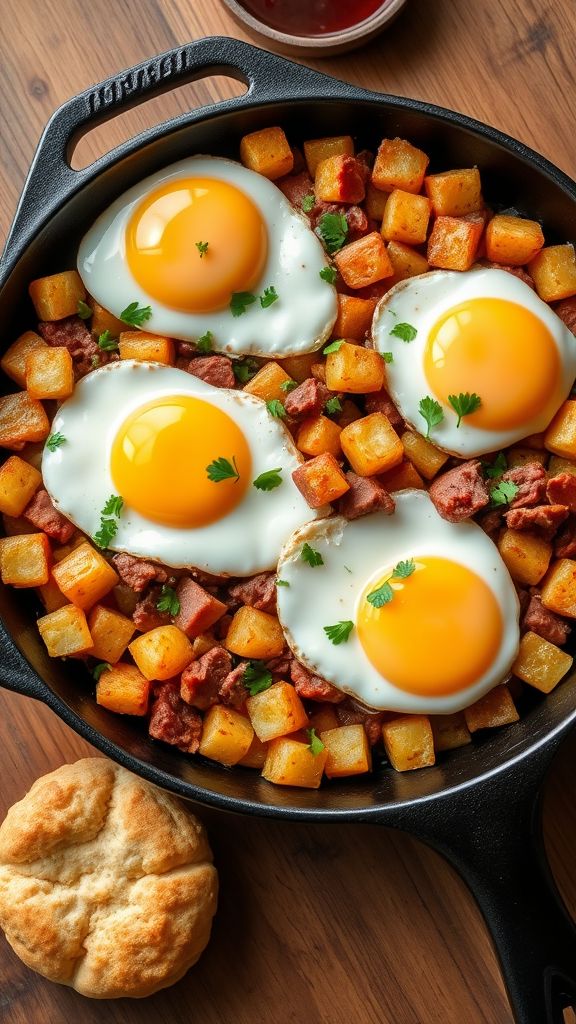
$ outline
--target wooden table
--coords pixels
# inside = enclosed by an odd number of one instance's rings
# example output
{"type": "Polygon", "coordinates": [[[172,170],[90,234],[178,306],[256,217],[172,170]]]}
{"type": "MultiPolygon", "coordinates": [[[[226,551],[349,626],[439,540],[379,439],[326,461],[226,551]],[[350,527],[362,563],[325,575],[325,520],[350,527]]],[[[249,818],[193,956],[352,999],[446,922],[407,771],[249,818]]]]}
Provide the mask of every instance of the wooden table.
{"type": "MultiPolygon", "coordinates": [[[[142,1003],[92,1003],[29,972],[0,940],[0,1019],[3,1024],[91,1024],[105,1020],[121,1024],[304,1024],[510,1024],[510,1013],[486,930],[472,899],[451,869],[436,855],[409,838],[372,827],[291,825],[230,817],[216,812],[202,812],[210,828],[222,882],[221,904],[211,945],[199,964],[179,985],[142,1003]]],[[[317,67],[361,85],[424,99],[457,109],[494,124],[536,148],[575,176],[576,10],[572,0],[410,0],[404,14],[385,35],[357,53],[316,63],[317,67]]],[[[215,0],[0,0],[0,234],[7,230],[39,132],[53,109],[74,93],[128,65],[196,37],[213,33],[246,37],[215,0]]],[[[19,799],[40,774],[92,751],[45,708],[16,695],[0,692],[0,812],[19,799]]],[[[545,827],[554,873],[573,914],[576,910],[576,872],[573,867],[576,832],[575,740],[566,747],[551,774],[545,827]]],[[[184,88],[117,119],[80,142],[74,162],[81,165],[139,129],[194,105],[239,91],[239,84],[217,78],[184,88]]]]}

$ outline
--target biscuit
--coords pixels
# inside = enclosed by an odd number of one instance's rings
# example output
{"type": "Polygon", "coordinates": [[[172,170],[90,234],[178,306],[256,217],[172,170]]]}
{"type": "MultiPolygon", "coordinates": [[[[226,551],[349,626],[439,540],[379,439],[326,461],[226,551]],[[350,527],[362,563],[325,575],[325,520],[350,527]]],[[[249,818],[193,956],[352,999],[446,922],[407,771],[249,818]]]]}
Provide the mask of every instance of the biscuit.
{"type": "Polygon", "coordinates": [[[203,826],[179,801],[104,758],[88,758],[61,767],[36,781],[26,796],[11,808],[0,829],[0,923],[12,948],[25,964],[49,979],[71,986],[83,995],[95,998],[144,997],[179,980],[200,956],[208,942],[217,900],[217,874],[203,826]]]}

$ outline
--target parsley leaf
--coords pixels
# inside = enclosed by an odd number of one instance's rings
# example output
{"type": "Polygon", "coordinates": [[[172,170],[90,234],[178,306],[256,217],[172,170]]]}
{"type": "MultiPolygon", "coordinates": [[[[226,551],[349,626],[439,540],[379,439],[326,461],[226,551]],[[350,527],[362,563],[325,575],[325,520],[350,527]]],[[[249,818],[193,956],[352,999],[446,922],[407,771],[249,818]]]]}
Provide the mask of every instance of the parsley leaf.
{"type": "Polygon", "coordinates": [[[469,392],[456,395],[448,395],[448,401],[458,416],[457,429],[460,425],[461,419],[465,416],[473,413],[481,406],[481,398],[475,393],[470,394],[469,392]]]}
{"type": "Polygon", "coordinates": [[[92,674],[94,679],[98,682],[103,672],[111,669],[112,667],[110,663],[105,662],[101,662],[96,664],[92,670],[92,674]]]}
{"type": "Polygon", "coordinates": [[[335,283],[337,276],[337,272],[335,268],[328,266],[326,266],[319,271],[319,275],[321,279],[332,285],[335,283]]]}
{"type": "Polygon", "coordinates": [[[123,506],[123,499],[117,495],[111,495],[104,505],[101,513],[100,528],[94,536],[94,540],[98,547],[105,549],[109,547],[110,543],[116,535],[118,527],[118,519],[121,513],[123,506]]]}
{"type": "Polygon", "coordinates": [[[490,492],[491,502],[495,507],[508,504],[513,500],[517,493],[519,488],[513,481],[509,481],[501,480],[490,492]]]}
{"type": "Polygon", "coordinates": [[[110,515],[118,517],[121,513],[123,506],[123,499],[117,495],[111,495],[105,504],[102,511],[102,515],[110,515]]]}
{"type": "Polygon", "coordinates": [[[78,302],[77,311],[77,315],[83,320],[89,319],[92,315],[92,310],[88,304],[84,301],[80,299],[78,302]]]}
{"type": "Polygon", "coordinates": [[[320,552],[314,549],[306,542],[301,549],[300,557],[312,567],[316,567],[324,564],[323,558],[320,552]]]}
{"type": "Polygon", "coordinates": [[[282,474],[282,467],[277,468],[266,471],[259,475],[253,482],[253,486],[262,491],[269,491],[274,489],[281,485],[282,481],[281,472],[282,474]]]}
{"type": "Polygon", "coordinates": [[[228,479],[233,479],[236,483],[240,477],[234,456],[232,459],[232,463],[224,457],[220,457],[212,462],[206,469],[208,479],[212,482],[221,482],[228,479]]]}
{"type": "Polygon", "coordinates": [[[330,213],[325,213],[320,217],[316,231],[323,243],[328,253],[332,254],[342,248],[348,236],[348,223],[344,214],[330,213]]]}
{"type": "Polygon", "coordinates": [[[329,415],[333,415],[342,412],[342,406],[339,397],[335,396],[327,400],[325,404],[325,410],[329,415]]]}
{"type": "Polygon", "coordinates": [[[103,351],[117,351],[119,347],[117,339],[112,337],[111,332],[107,329],[98,336],[98,346],[103,351]]]}
{"type": "Polygon", "coordinates": [[[292,380],[286,380],[280,384],[281,390],[288,393],[295,389],[298,385],[296,381],[292,380]]]}
{"type": "Polygon", "coordinates": [[[345,620],[333,625],[325,626],[323,628],[329,640],[335,645],[339,645],[347,641],[354,627],[354,623],[350,620],[345,620]]]}
{"type": "Polygon", "coordinates": [[[344,339],[340,339],[332,342],[326,346],[323,350],[323,355],[327,355],[331,353],[338,352],[341,347],[344,343],[344,339]]]}
{"type": "Polygon", "coordinates": [[[434,399],[429,396],[425,396],[419,403],[419,413],[424,419],[427,425],[426,438],[429,438],[431,429],[441,423],[444,418],[444,414],[441,405],[434,399]]]}
{"type": "Polygon", "coordinates": [[[315,195],[311,193],[304,196],[301,203],[301,207],[304,212],[307,213],[311,212],[315,204],[315,195]]]}
{"type": "Polygon", "coordinates": [[[200,260],[201,260],[208,250],[209,243],[200,241],[195,243],[195,245],[199,253],[200,260]]]}
{"type": "Polygon", "coordinates": [[[174,589],[167,585],[163,585],[159,598],[156,604],[157,610],[161,612],[168,612],[172,616],[178,615],[181,605],[176,593],[174,589]]]}
{"type": "Polygon", "coordinates": [[[242,680],[249,692],[250,696],[254,696],[266,690],[271,686],[273,681],[272,674],[261,662],[251,660],[245,670],[242,680]]]}
{"type": "Polygon", "coordinates": [[[393,571],[392,576],[393,579],[404,579],[412,575],[416,568],[414,559],[411,559],[398,562],[393,571]]]}
{"type": "Polygon", "coordinates": [[[289,587],[290,583],[287,581],[280,578],[276,578],[275,585],[278,587],[282,586],[283,587],[289,587]]]}
{"type": "Polygon", "coordinates": [[[246,384],[258,371],[259,367],[255,360],[251,358],[232,360],[232,370],[237,381],[241,384],[246,384]]]}
{"type": "Polygon", "coordinates": [[[394,593],[393,589],[388,581],[385,581],[381,586],[367,595],[366,599],[373,607],[378,608],[382,607],[393,599],[394,593]]]}
{"type": "Polygon", "coordinates": [[[262,308],[267,308],[280,298],[279,297],[274,286],[269,287],[265,288],[263,293],[260,297],[260,304],[262,308]]]}
{"type": "Polygon", "coordinates": [[[132,326],[141,327],[143,323],[149,320],[152,315],[152,310],[150,306],[140,307],[137,301],[129,304],[120,314],[120,318],[123,322],[132,326]]]}
{"type": "Polygon", "coordinates": [[[208,354],[212,351],[212,347],[213,335],[209,329],[204,335],[197,339],[196,343],[196,347],[197,351],[203,354],[208,354]]]}
{"type": "Polygon", "coordinates": [[[417,329],[413,326],[407,323],[396,323],[390,332],[390,335],[400,338],[404,342],[408,343],[414,340],[417,335],[417,329]]]}
{"type": "Polygon", "coordinates": [[[382,352],[381,355],[385,363],[389,364],[393,362],[394,361],[392,352],[382,352]]]}
{"type": "Polygon", "coordinates": [[[314,727],[306,730],[309,741],[308,749],[312,755],[316,756],[321,753],[325,749],[325,745],[317,735],[314,727]]]}
{"type": "Polygon", "coordinates": [[[274,399],[267,402],[266,405],[268,410],[272,416],[283,419],[287,415],[283,405],[281,401],[277,399],[274,399]]]}
{"type": "Polygon", "coordinates": [[[52,452],[57,451],[55,450],[67,441],[65,437],[62,433],[58,432],[50,435],[47,439],[45,445],[48,450],[52,452]]]}
{"type": "Polygon", "coordinates": [[[500,477],[507,470],[507,459],[503,452],[499,452],[493,463],[483,463],[482,465],[484,478],[493,479],[500,477]]]}
{"type": "Polygon", "coordinates": [[[231,312],[234,317],[238,317],[246,312],[248,306],[256,302],[256,296],[248,292],[235,292],[231,294],[230,308],[231,312]]]}

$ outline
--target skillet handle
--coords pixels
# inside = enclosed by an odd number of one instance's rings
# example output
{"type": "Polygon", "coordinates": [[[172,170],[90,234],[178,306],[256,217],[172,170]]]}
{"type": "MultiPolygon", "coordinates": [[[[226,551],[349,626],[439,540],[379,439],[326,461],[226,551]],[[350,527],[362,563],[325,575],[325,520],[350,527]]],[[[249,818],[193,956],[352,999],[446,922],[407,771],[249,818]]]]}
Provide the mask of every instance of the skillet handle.
{"type": "Polygon", "coordinates": [[[46,702],[51,692],[46,683],[39,677],[20,652],[4,623],[0,620],[0,687],[36,699],[46,702]]]}

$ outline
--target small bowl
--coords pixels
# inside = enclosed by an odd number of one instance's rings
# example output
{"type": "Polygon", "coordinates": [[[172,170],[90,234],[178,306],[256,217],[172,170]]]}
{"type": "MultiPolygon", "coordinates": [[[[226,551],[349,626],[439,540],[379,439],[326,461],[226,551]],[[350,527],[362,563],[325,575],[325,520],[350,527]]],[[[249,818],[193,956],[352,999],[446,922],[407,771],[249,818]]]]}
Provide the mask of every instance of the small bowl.
{"type": "Polygon", "coordinates": [[[239,0],[221,0],[236,21],[243,27],[249,30],[258,42],[275,51],[286,54],[319,58],[331,56],[357,48],[375,37],[396,17],[408,0],[384,0],[379,8],[367,18],[345,29],[336,32],[310,36],[302,36],[283,32],[271,27],[249,12],[239,0]]]}

